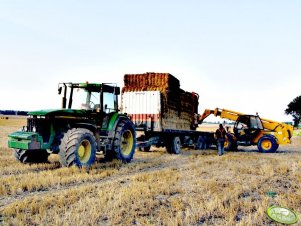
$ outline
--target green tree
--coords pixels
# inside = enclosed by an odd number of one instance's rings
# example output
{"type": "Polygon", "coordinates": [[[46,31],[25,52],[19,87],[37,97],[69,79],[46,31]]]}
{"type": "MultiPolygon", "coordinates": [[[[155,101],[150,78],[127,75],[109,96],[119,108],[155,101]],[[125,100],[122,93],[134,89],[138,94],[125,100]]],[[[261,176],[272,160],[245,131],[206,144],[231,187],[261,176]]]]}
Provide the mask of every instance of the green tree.
{"type": "Polygon", "coordinates": [[[285,112],[287,115],[292,115],[294,123],[294,126],[298,126],[301,120],[301,95],[295,98],[294,99],[294,100],[289,103],[287,109],[286,108],[285,112]]]}

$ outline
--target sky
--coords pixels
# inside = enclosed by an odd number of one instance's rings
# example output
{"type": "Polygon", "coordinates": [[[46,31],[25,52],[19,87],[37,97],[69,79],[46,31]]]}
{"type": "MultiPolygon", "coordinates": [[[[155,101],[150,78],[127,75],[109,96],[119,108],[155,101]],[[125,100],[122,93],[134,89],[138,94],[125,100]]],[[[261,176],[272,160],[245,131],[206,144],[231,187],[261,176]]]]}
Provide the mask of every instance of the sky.
{"type": "Polygon", "coordinates": [[[60,108],[61,102],[57,92],[58,82],[113,82],[123,87],[123,74],[153,72],[167,72],[179,79],[182,89],[199,93],[200,97],[199,111],[202,112],[206,109],[225,108],[249,114],[259,113],[260,117],[281,121],[292,121],[292,117],[284,114],[287,104],[301,94],[301,1],[293,0],[288,1],[270,0],[213,0],[209,1],[199,0],[160,0],[145,1],[137,0],[116,0],[112,1],[92,0],[84,1],[74,0],[32,1],[0,0],[0,109],[29,110],[60,108]]]}

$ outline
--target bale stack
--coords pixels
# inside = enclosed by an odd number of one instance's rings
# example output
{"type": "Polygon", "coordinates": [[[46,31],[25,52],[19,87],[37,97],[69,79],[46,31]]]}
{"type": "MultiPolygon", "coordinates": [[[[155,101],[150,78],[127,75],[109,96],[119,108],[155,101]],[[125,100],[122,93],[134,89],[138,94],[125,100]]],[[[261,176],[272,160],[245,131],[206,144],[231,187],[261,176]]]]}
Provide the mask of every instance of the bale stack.
{"type": "Polygon", "coordinates": [[[168,73],[157,73],[150,72],[142,74],[126,74],[124,77],[124,86],[121,93],[128,92],[151,91],[160,91],[161,95],[161,118],[162,128],[165,129],[186,130],[190,130],[192,125],[194,121],[194,111],[197,111],[198,101],[198,97],[189,92],[186,92],[180,88],[180,84],[179,80],[172,75],[168,73]]]}
{"type": "Polygon", "coordinates": [[[167,90],[174,91],[178,91],[180,87],[180,83],[178,79],[175,78],[175,77],[168,73],[159,73],[147,72],[149,73],[139,74],[125,74],[124,77],[124,88],[123,86],[124,91],[128,92],[129,91],[153,91],[157,90],[161,91],[161,90],[165,91],[167,90]]]}

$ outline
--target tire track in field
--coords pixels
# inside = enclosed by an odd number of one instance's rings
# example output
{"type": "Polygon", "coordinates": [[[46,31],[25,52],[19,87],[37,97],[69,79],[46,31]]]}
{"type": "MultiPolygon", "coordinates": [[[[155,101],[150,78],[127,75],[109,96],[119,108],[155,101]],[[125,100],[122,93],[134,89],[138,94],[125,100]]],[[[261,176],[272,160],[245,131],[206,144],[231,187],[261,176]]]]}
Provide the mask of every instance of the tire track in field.
{"type": "Polygon", "coordinates": [[[186,156],[176,156],[179,158],[172,158],[167,160],[164,157],[160,163],[153,166],[147,166],[144,168],[134,169],[134,172],[119,173],[104,178],[98,179],[93,180],[95,181],[89,181],[73,182],[70,184],[65,185],[61,185],[59,188],[55,187],[50,187],[46,189],[38,191],[29,192],[25,192],[21,194],[17,194],[0,198],[0,213],[5,209],[5,207],[13,203],[24,199],[30,197],[41,197],[46,195],[50,195],[56,193],[75,188],[80,188],[84,186],[102,185],[112,183],[117,183],[136,176],[142,175],[146,173],[159,171],[167,169],[183,167],[186,165],[191,164],[191,159],[186,156]]]}

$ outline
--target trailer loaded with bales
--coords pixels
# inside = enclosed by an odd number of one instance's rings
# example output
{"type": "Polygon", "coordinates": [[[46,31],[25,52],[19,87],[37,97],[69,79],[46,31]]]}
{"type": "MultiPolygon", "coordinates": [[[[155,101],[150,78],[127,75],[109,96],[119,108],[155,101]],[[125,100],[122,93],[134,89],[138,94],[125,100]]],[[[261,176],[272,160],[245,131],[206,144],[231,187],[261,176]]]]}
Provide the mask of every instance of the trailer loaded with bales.
{"type": "Polygon", "coordinates": [[[204,147],[209,146],[213,141],[213,133],[207,132],[196,131],[198,124],[198,114],[199,94],[192,92],[187,92],[181,89],[179,80],[169,73],[147,73],[143,74],[126,74],[124,77],[124,86],[122,90],[122,101],[121,106],[122,112],[128,116],[135,125],[137,137],[137,147],[143,151],[149,151],[151,146],[162,147],[166,147],[167,152],[175,154],[179,154],[182,146],[192,146],[198,149],[204,145],[204,147]]]}

